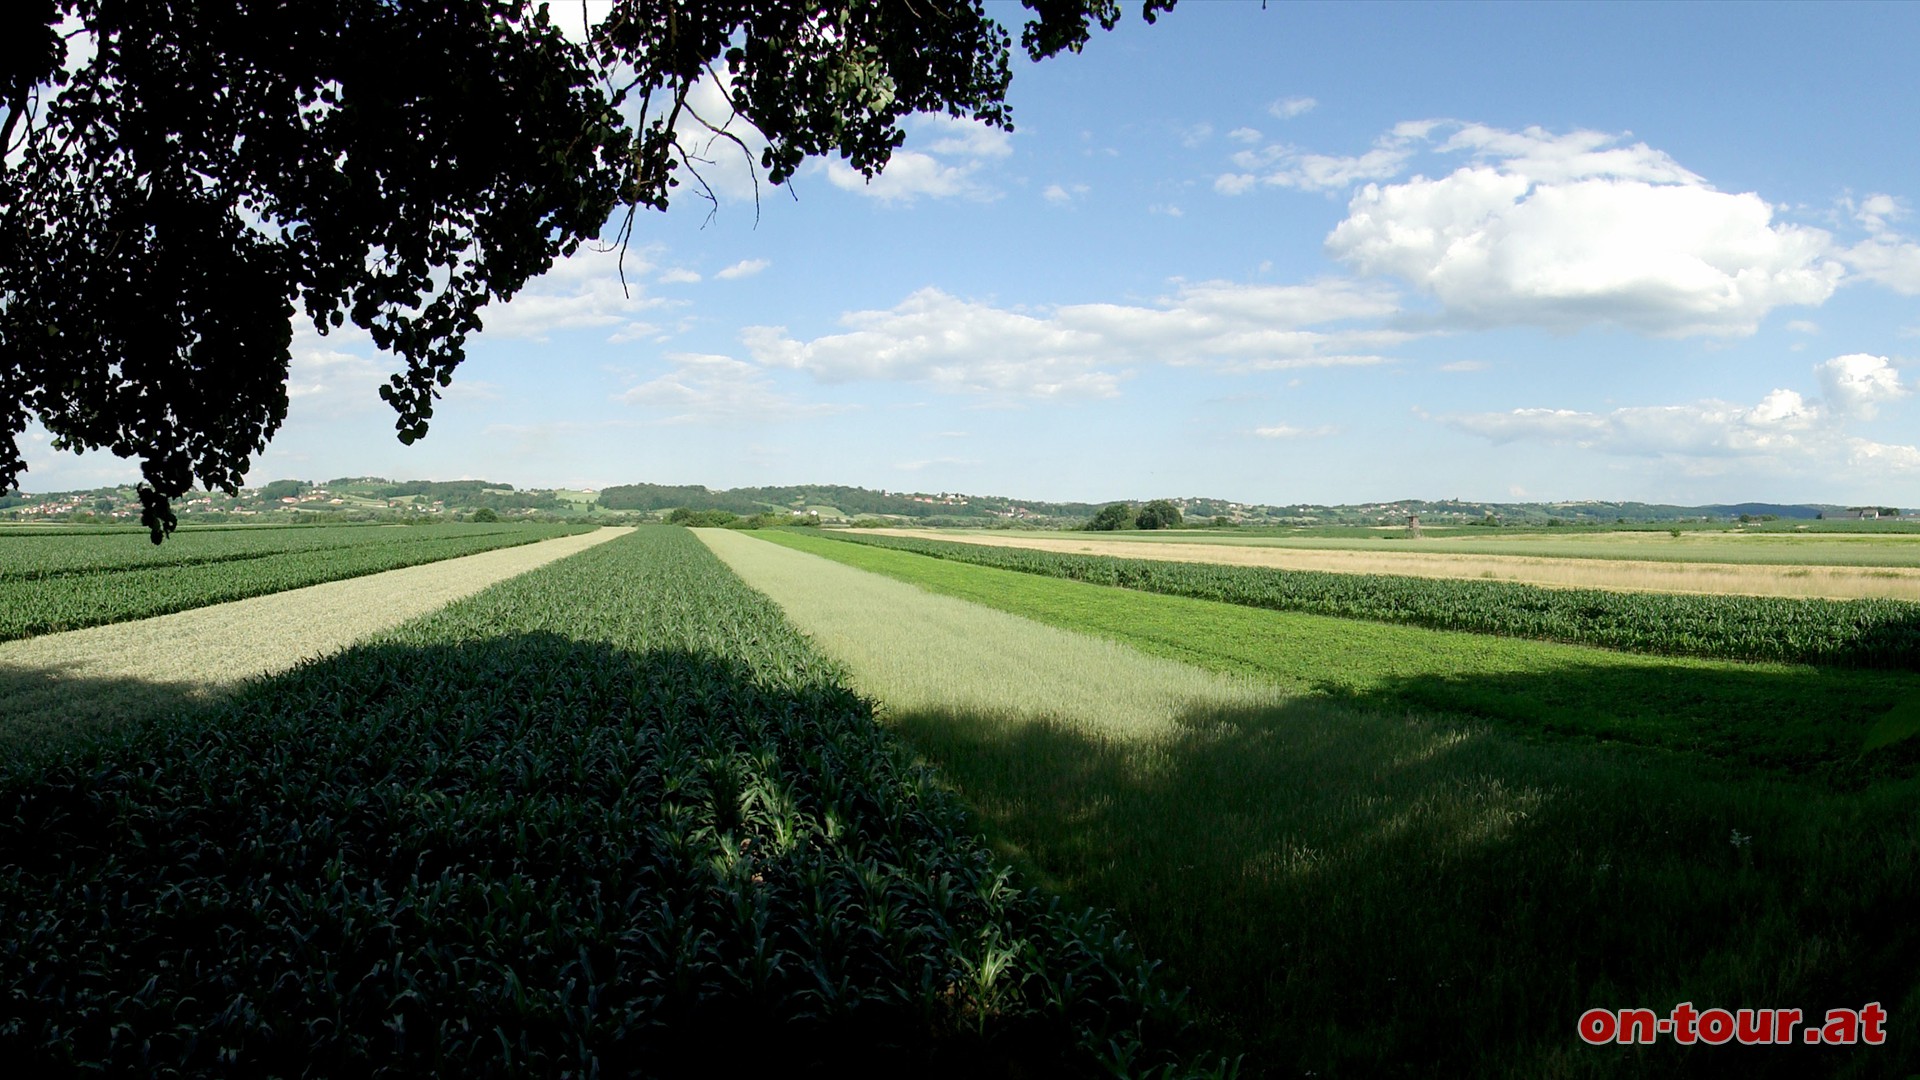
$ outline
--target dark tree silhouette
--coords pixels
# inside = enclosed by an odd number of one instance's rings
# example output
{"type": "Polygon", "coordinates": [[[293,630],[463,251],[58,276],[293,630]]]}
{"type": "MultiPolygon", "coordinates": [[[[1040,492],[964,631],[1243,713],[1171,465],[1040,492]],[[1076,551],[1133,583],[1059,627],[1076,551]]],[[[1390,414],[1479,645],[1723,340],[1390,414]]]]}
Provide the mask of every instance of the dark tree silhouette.
{"type": "MultiPolygon", "coordinates": [[[[351,321],[398,362],[381,395],[393,406],[402,443],[421,438],[487,301],[504,300],[586,240],[627,241],[639,208],[663,209],[684,183],[711,199],[698,168],[717,141],[745,151],[738,125],[749,124],[767,138],[756,165],[778,185],[809,155],[837,153],[870,178],[884,168],[912,112],[942,112],[1008,128],[1011,36],[980,4],[866,0],[619,0],[579,46],[532,0],[13,0],[0,10],[0,492],[14,489],[25,469],[17,438],[36,419],[65,450],[103,449],[141,462],[143,518],[157,544],[175,525],[169,502],[197,482],[232,493],[286,416],[291,319],[300,312],[322,333],[351,321]],[[695,85],[724,78],[732,116],[700,116],[688,102],[695,85]]],[[[1032,13],[1020,43],[1033,59],[1082,48],[1095,24],[1110,29],[1121,16],[1119,0],[1023,0],[1032,13]]],[[[1173,0],[1141,0],[1147,22],[1173,0]]]]}

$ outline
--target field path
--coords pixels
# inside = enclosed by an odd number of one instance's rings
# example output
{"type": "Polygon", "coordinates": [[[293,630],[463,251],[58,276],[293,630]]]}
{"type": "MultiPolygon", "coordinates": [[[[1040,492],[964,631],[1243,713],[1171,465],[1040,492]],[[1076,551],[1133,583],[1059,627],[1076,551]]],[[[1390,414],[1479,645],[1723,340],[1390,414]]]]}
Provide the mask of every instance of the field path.
{"type": "Polygon", "coordinates": [[[1060,629],[725,529],[700,529],[695,532],[745,583],[770,597],[821,651],[847,668],[853,688],[878,701],[896,718],[931,715],[964,716],[978,724],[1057,723],[1123,738],[1163,734],[1210,713],[1272,705],[1290,695],[1273,684],[1223,675],[1145,653],[1107,639],[1060,629]]]}
{"type": "Polygon", "coordinates": [[[1499,580],[1554,587],[1646,592],[1669,592],[1846,599],[1872,597],[1920,601],[1920,570],[1882,567],[1812,565],[1804,566],[1557,557],[1493,554],[1479,555],[1393,550],[1243,546],[1221,543],[1178,543],[1081,538],[1070,535],[894,529],[850,531],[1074,554],[1357,574],[1384,574],[1434,578],[1499,580]]]}
{"type": "Polygon", "coordinates": [[[174,614],[0,643],[0,743],[29,742],[124,719],[141,712],[217,693],[246,680],[283,671],[303,661],[334,653],[362,638],[437,609],[487,587],[630,532],[631,528],[603,527],[595,531],[203,607],[174,614]]]}

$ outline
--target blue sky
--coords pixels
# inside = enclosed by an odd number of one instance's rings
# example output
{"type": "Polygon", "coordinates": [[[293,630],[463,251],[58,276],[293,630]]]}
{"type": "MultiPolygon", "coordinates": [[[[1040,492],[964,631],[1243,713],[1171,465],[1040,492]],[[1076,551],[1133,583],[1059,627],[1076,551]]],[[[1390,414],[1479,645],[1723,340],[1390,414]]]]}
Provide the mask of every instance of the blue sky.
{"type": "MultiPolygon", "coordinates": [[[[296,333],[290,420],[249,477],[487,478],[528,486],[829,483],[1076,499],[1202,495],[1271,503],[1420,498],[1920,503],[1920,148],[1913,138],[1920,9],[1911,5],[1423,5],[1188,2],[1151,28],[1130,17],[1077,56],[1015,66],[1013,135],[939,118],[917,120],[889,172],[869,186],[835,163],[814,162],[755,207],[739,155],[714,147],[715,213],[696,197],[638,222],[623,296],[610,255],[583,252],[488,316],[426,440],[403,448],[376,393],[386,362],[362,337],[296,333]]],[[[133,478],[135,470],[105,454],[65,455],[31,444],[27,490],[57,490],[133,478]]]]}

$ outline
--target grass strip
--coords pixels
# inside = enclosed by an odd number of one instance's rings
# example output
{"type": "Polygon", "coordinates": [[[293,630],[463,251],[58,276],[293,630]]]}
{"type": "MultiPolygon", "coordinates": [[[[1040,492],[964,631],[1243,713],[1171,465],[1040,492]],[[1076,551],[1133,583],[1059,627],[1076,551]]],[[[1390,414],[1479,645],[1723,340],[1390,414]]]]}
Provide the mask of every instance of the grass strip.
{"type": "Polygon", "coordinates": [[[111,570],[32,580],[0,581],[0,641],[151,617],[281,591],[579,533],[595,527],[576,525],[517,525],[509,528],[417,533],[412,530],[389,529],[381,542],[272,553],[235,560],[111,570]]]}
{"type": "MultiPolygon", "coordinates": [[[[810,561],[746,574],[813,608],[815,640],[881,653],[869,678],[911,691],[884,715],[990,823],[994,840],[1080,900],[1108,908],[1194,992],[1194,1004],[1245,1051],[1250,1075],[1590,1077],[1904,1075],[1904,1049],[1920,1038],[1920,931],[1909,915],[1920,892],[1920,783],[1897,779],[1843,791],[1691,756],[1596,742],[1528,741],[1510,728],[1398,709],[1363,709],[1313,695],[1238,710],[1206,704],[1151,724],[1135,723],[1124,673],[1097,700],[1031,707],[1045,692],[1010,675],[938,702],[927,697],[965,657],[925,656],[910,601],[859,586],[847,571],[859,566],[1065,626],[1156,628],[1154,638],[1218,669],[1239,670],[1263,647],[1300,653],[1274,662],[1297,674],[1318,666],[1336,680],[1403,645],[1394,663],[1448,663],[1501,653],[1447,651],[1479,644],[1544,667],[1587,650],[1252,610],[998,571],[799,535],[773,534],[780,545],[833,557],[843,568],[810,561]],[[1584,1046],[1573,1032],[1577,1016],[1596,1005],[1761,1007],[1785,1002],[1813,1013],[1880,999],[1901,1027],[1884,1048],[1584,1046]],[[1242,648],[1259,621],[1285,629],[1242,648]]],[[[1645,683],[1685,683],[1708,665],[1618,657],[1650,666],[1645,683]]],[[[1101,683],[1102,670],[1080,670],[1058,685],[1067,698],[1101,683]]],[[[1053,666],[1042,652],[1030,658],[1036,678],[1053,666]]],[[[1754,714],[1746,726],[1763,732],[1776,717],[1754,714]]]]}
{"type": "Polygon", "coordinates": [[[1628,593],[1589,589],[1560,589],[1506,582],[1331,573],[1071,554],[839,531],[821,534],[831,539],[1027,573],[1262,608],[1589,645],[1644,653],[1787,663],[1920,670],[1920,604],[1888,599],[1827,600],[1804,598],[1628,593]]]}
{"type": "Polygon", "coordinates": [[[1445,713],[1477,718],[1518,737],[1624,743],[1714,759],[1734,766],[1817,777],[1835,787],[1858,787],[1873,779],[1910,775],[1920,760],[1920,747],[1894,747],[1863,760],[1858,748],[1880,715],[1920,692],[1920,678],[1901,672],[1647,656],[1579,646],[1262,609],[1027,574],[872,545],[846,545],[810,532],[777,530],[753,534],[782,545],[1050,625],[1119,641],[1145,652],[1220,672],[1264,679],[1295,692],[1327,697],[1376,711],[1445,713]]]}
{"type": "Polygon", "coordinates": [[[263,682],[228,702],[0,772],[0,1054],[25,1074],[503,1076],[685,1076],[771,1065],[780,1076],[1136,1075],[1165,1064],[1184,1019],[1154,968],[1102,918],[1018,885],[978,840],[958,801],[904,754],[819,653],[682,529],[650,528],[513,579],[350,651],[263,682]]]}

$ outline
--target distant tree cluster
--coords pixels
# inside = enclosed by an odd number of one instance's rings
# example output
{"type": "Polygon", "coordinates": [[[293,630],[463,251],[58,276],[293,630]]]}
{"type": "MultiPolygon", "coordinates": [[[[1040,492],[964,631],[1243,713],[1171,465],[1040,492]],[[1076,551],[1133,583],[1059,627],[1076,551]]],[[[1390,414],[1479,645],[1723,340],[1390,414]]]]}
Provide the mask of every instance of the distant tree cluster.
{"type": "Polygon", "coordinates": [[[769,511],[743,516],[722,510],[695,510],[684,506],[670,512],[666,518],[667,523],[692,527],[755,529],[782,526],[819,526],[819,516],[811,514],[797,515],[776,511],[769,511]]]}
{"type": "Polygon", "coordinates": [[[1102,507],[1084,527],[1085,531],[1114,531],[1128,529],[1153,530],[1182,527],[1183,518],[1180,508],[1169,499],[1155,499],[1136,509],[1130,503],[1120,502],[1102,507]]]}
{"type": "Polygon", "coordinates": [[[260,498],[271,501],[276,501],[284,498],[297,497],[310,489],[312,485],[306,481],[286,479],[269,482],[260,489],[260,498]]]}

